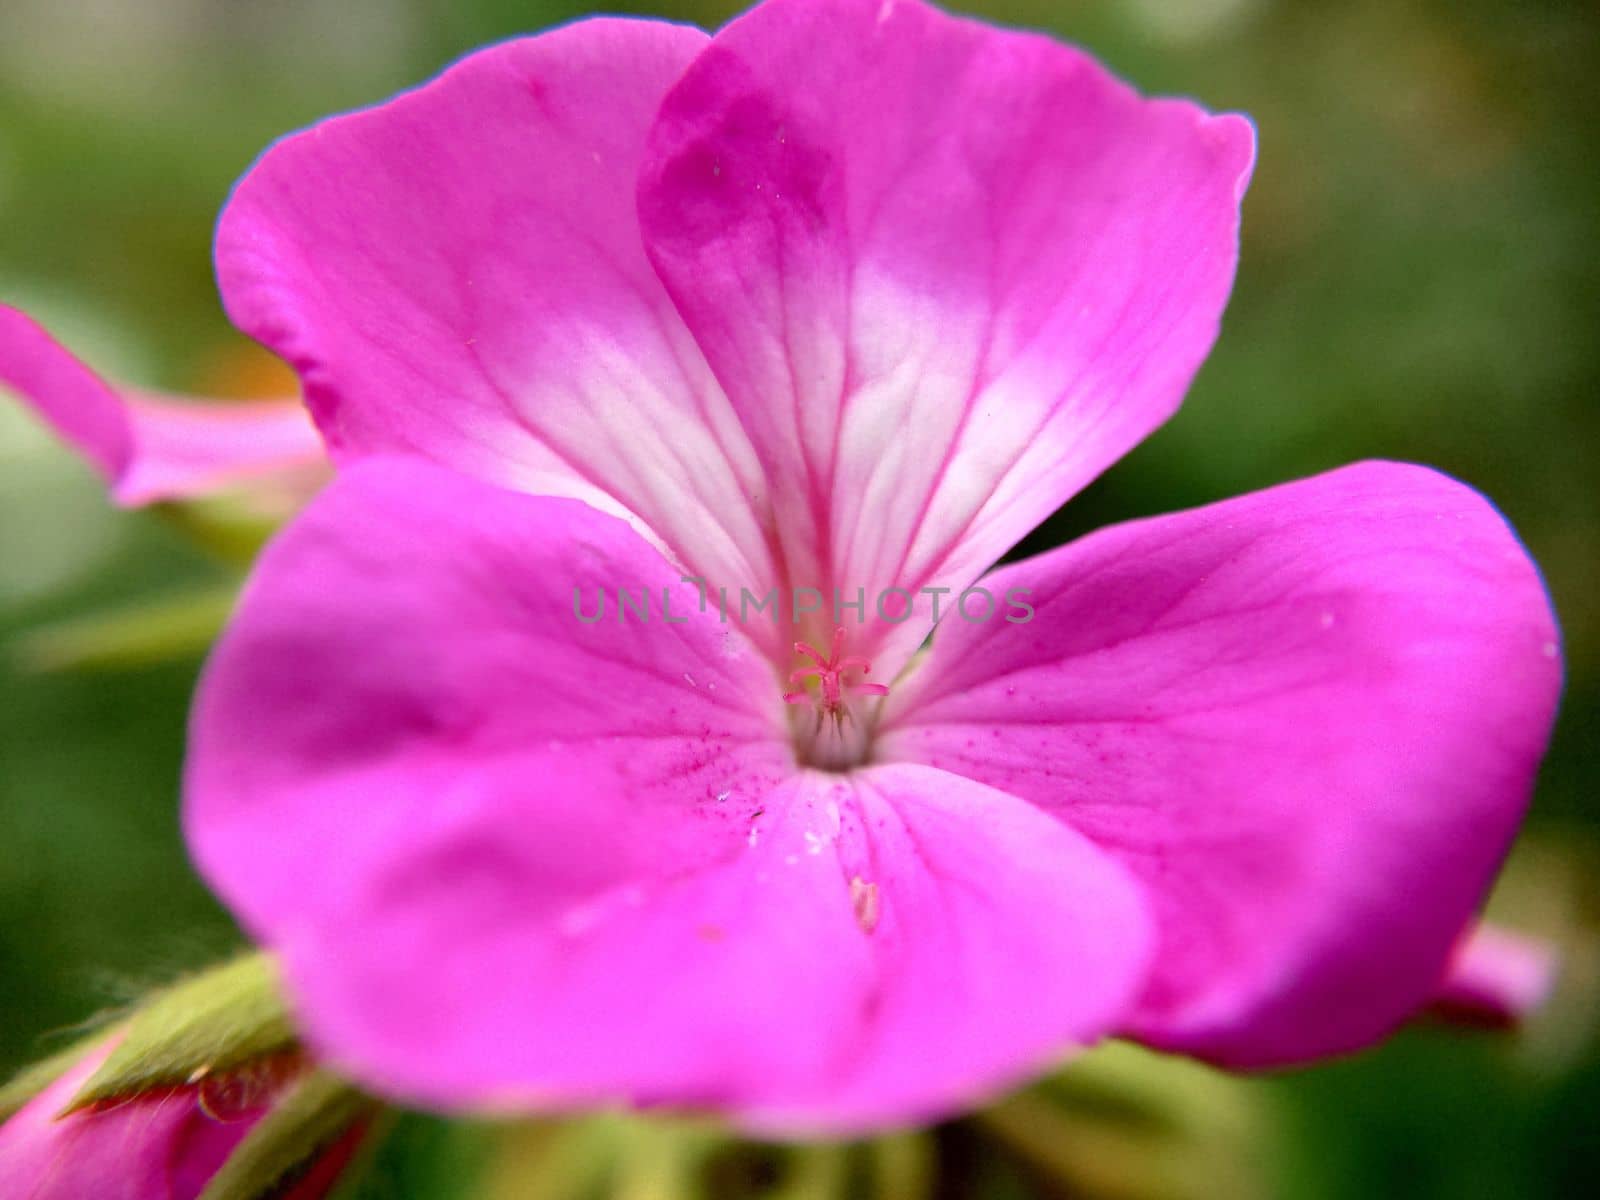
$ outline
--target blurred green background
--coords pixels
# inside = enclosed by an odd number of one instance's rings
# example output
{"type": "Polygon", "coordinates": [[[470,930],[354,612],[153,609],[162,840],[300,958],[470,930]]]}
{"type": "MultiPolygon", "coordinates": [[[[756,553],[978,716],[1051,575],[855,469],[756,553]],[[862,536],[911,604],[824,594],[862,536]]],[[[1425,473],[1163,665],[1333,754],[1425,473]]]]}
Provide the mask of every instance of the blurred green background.
{"type": "MultiPolygon", "coordinates": [[[[1543,567],[1564,626],[1569,680],[1559,727],[1527,830],[1493,903],[1497,916],[1560,942],[1567,967],[1551,1007],[1515,1038],[1420,1027],[1348,1062],[1245,1082],[1181,1064],[1114,1052],[983,1117],[846,1156],[785,1156],[702,1146],[703,1131],[602,1122],[582,1132],[447,1126],[418,1116],[401,1122],[362,1196],[535,1196],[535,1179],[591,1180],[573,1162],[605,1161],[618,1194],[667,1196],[685,1171],[721,1194],[876,1186],[903,1195],[1563,1197],[1600,1194],[1600,1055],[1593,1004],[1600,984],[1599,812],[1592,789],[1600,723],[1600,9],[1592,0],[1085,0],[978,4],[981,14],[1078,40],[1139,86],[1251,113],[1260,130],[1260,161],[1246,207],[1241,275],[1220,343],[1179,417],[1025,543],[1032,552],[1106,522],[1202,503],[1372,455],[1429,462],[1481,488],[1503,508],[1543,567]]],[[[271,139],[333,111],[378,101],[480,44],[571,18],[579,6],[516,0],[0,0],[0,299],[28,308],[110,375],[170,390],[251,393],[282,385],[271,366],[229,329],[216,302],[208,258],[212,223],[230,185],[271,139]]],[[[237,945],[237,933],[187,869],[174,815],[184,716],[199,656],[184,649],[188,604],[203,612],[238,569],[168,513],[114,513],[92,475],[10,404],[0,404],[0,1075],[61,1042],[75,1022],[237,945]],[[172,653],[132,653],[103,615],[176,600],[180,607],[155,623],[172,653]]],[[[633,9],[717,25],[735,5],[665,2],[633,9]]]]}

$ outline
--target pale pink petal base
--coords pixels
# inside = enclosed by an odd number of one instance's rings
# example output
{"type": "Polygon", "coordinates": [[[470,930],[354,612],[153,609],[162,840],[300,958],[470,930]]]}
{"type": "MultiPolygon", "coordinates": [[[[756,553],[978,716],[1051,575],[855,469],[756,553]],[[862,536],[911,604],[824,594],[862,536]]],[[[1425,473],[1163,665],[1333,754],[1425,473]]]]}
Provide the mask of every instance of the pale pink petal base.
{"type": "Polygon", "coordinates": [[[1431,1014],[1447,1020],[1496,1028],[1513,1028],[1544,1005],[1555,985],[1560,963],[1556,948],[1551,943],[1487,923],[1474,926],[1455,946],[1443,984],[1431,1004],[1431,1014]]]}
{"type": "Polygon", "coordinates": [[[1161,931],[1155,973],[1126,1029],[1154,1044],[1241,1067],[1293,1062],[1364,1045],[1394,1028],[1433,995],[1457,936],[1478,905],[1520,820],[1546,740],[1561,680],[1557,635],[1539,578],[1503,519],[1473,491],[1424,468],[1372,462],[1190,512],[1108,529],[1057,551],[994,573],[988,588],[1031,587],[1036,616],[1027,624],[945,622],[917,675],[896,696],[880,754],[959,772],[1036,803],[1120,858],[1148,887],[1161,931]]]}
{"type": "Polygon", "coordinates": [[[918,594],[918,619],[874,628],[856,644],[891,677],[931,625],[923,586],[965,587],[1020,537],[1172,413],[1215,336],[1236,263],[1239,202],[1254,158],[1253,130],[1239,116],[1214,117],[1189,102],[1143,99],[1083,52],[1048,39],[950,16],[915,0],[768,0],[722,29],[664,101],[642,164],[638,206],[646,248],[761,457],[784,576],[795,584],[873,596],[890,585],[918,594]]]}
{"type": "Polygon", "coordinates": [[[182,499],[221,490],[251,478],[314,466],[323,460],[322,443],[302,405],[296,399],[230,402],[182,400],[111,387],[23,313],[0,305],[0,389],[12,390],[101,472],[118,504],[134,506],[161,500],[182,499]]]}
{"type": "Polygon", "coordinates": [[[224,301],[235,323],[292,363],[339,463],[378,453],[414,453],[492,482],[540,494],[573,496],[627,518],[684,564],[720,585],[763,592],[774,580],[766,533],[751,502],[762,495],[759,465],[726,400],[646,258],[634,213],[634,188],[646,134],[663,95],[707,41],[702,31],[669,23],[598,18],[473,53],[421,88],[374,109],[335,118],[276,144],[240,183],[219,222],[215,260],[224,301]]]}
{"type": "Polygon", "coordinates": [[[300,400],[215,401],[129,393],[124,396],[132,450],[126,470],[114,484],[113,495],[123,505],[196,497],[227,490],[273,475],[320,479],[319,469],[327,461],[323,444],[300,400]]]}
{"type": "Polygon", "coordinates": [[[1150,940],[1142,902],[1127,872],[1070,829],[1016,798],[924,766],[882,766],[848,779],[799,771],[784,738],[782,684],[742,638],[698,612],[681,624],[581,623],[571,593],[617,582],[671,592],[679,614],[695,591],[624,523],[576,503],[505,492],[420,463],[376,462],[350,468],[274,546],[207,673],[193,725],[186,822],[203,871],[259,938],[282,954],[308,1036],[332,1063],[381,1091],[444,1107],[523,1108],[613,1101],[725,1109],[767,1132],[845,1131],[945,1114],[1113,1028],[1143,980],[1150,940]]]}
{"type": "MultiPolygon", "coordinates": [[[[595,19],[483,50],[391,104],[327,121],[274,147],[239,185],[219,224],[216,258],[225,304],[238,325],[293,363],[337,459],[409,451],[511,488],[577,497],[628,519],[676,561],[739,596],[802,588],[874,598],[883,587],[964,586],[1029,528],[1171,414],[1214,337],[1237,257],[1238,204],[1254,154],[1249,124],[1178,101],[1147,102],[1076,49],[950,17],[912,0],[772,0],[716,35],[660,22],[595,19]]],[[[932,626],[926,599],[904,624],[879,623],[856,644],[889,677],[932,626]]],[[[795,638],[757,621],[752,635],[776,656],[795,638]]]]}

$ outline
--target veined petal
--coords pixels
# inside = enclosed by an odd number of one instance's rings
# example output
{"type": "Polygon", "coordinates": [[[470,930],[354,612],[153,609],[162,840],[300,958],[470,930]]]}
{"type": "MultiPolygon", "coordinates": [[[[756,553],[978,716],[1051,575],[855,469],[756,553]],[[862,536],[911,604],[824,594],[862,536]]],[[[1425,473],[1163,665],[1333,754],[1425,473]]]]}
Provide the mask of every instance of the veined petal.
{"type": "Polygon", "coordinates": [[[248,478],[313,466],[324,459],[322,443],[298,399],[223,402],[172,397],[113,387],[77,359],[27,315],[0,304],[0,387],[10,388],[106,477],[115,501],[128,506],[201,495],[224,489],[248,478]]]}
{"type": "MultiPolygon", "coordinates": [[[[1239,201],[1253,156],[1253,132],[1240,117],[1213,117],[1188,102],[1142,99],[1083,53],[1046,39],[952,18],[914,0],[768,0],[720,32],[666,99],[648,145],[639,192],[640,218],[650,255],[747,430],[764,467],[784,574],[791,582],[846,592],[965,586],[1035,524],[1166,418],[1212,343],[1235,267],[1239,201]]],[[[899,654],[864,647],[890,673],[929,629],[925,615],[891,635],[899,654]]]]}
{"type": "MultiPolygon", "coordinates": [[[[203,677],[194,709],[187,817],[191,845],[214,886],[252,923],[275,924],[274,914],[311,896],[313,880],[296,880],[306,857],[336,843],[347,846],[325,880],[329,887],[354,886],[363,865],[402,853],[409,839],[479,803],[470,782],[451,785],[453,774],[514,771],[521,756],[561,753],[619,761],[626,775],[711,811],[727,780],[789,761],[777,686],[766,663],[712,613],[696,612],[696,590],[626,524],[576,500],[527,496],[414,460],[380,458],[352,465],[269,547],[203,677]],[[350,794],[337,805],[319,795],[323,787],[350,794]],[[282,847],[282,858],[257,852],[268,841],[282,847]],[[621,590],[635,606],[625,617],[616,600],[621,590]]],[[[539,775],[500,803],[537,805],[539,775]]]]}
{"type": "Polygon", "coordinates": [[[782,1132],[850,1132],[890,1123],[927,1122],[971,1108],[1119,1027],[1145,980],[1154,939],[1142,892],[1132,876],[1082,836],[1017,798],[947,772],[909,764],[868,767],[847,777],[809,773],[798,782],[789,803],[809,815],[801,853],[825,861],[810,901],[837,910],[841,896],[849,897],[852,924],[833,917],[835,954],[823,950],[816,961],[849,963],[850,972],[830,972],[832,989],[844,993],[844,1014],[819,1013],[827,1025],[805,1028],[829,1068],[789,1094],[759,1095],[750,1116],[758,1126],[782,1132]]]}
{"type": "Polygon", "coordinates": [[[313,411],[340,463],[373,453],[411,452],[512,488],[581,498],[630,520],[682,565],[732,589],[770,584],[770,555],[750,497],[760,493],[758,465],[737,421],[644,255],[633,202],[644,137],[663,95],[707,40],[697,29],[660,22],[597,18],[476,52],[430,83],[374,109],[332,119],[274,146],[239,184],[220,221],[215,258],[226,307],[237,324],[281,354],[299,371],[313,411]]]}
{"type": "Polygon", "coordinates": [[[1141,898],[1129,875],[1077,833],[1012,797],[924,767],[883,767],[851,783],[794,766],[769,665],[676,582],[676,572],[625,524],[574,501],[524,496],[419,463],[374,461],[348,469],[267,552],[237,619],[207,670],[193,728],[186,814],[189,839],[204,872],[258,938],[281,953],[307,1036],[326,1060],[382,1091],[448,1107],[557,1107],[614,1100],[723,1109],[769,1131],[852,1130],[944,1112],[1115,1026],[1142,982],[1149,940],[1141,898]],[[578,621],[571,595],[617,584],[672,590],[683,624],[578,621]]]}
{"type": "Polygon", "coordinates": [[[1155,972],[1129,1030],[1151,1043],[1243,1067],[1286,1063],[1353,1048],[1386,1033],[1431,997],[1523,814],[1561,686],[1558,634],[1536,571],[1502,518],[1473,491],[1426,468],[1372,462],[1183,514],[1119,526],[989,577],[988,589],[1031,588],[1031,622],[942,626],[929,659],[895,697],[878,756],[921,761],[969,776],[1039,804],[1118,856],[1151,890],[1161,936],[1155,972]]]}

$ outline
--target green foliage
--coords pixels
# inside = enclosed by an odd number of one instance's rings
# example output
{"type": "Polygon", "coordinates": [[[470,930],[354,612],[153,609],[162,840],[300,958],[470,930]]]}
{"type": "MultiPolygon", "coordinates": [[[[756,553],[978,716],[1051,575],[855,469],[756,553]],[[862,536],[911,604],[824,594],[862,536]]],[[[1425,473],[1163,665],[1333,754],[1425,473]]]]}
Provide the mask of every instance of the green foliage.
{"type": "Polygon", "coordinates": [[[199,659],[215,640],[234,604],[237,587],[202,588],[140,601],[117,609],[39,624],[14,640],[11,651],[23,672],[95,669],[128,669],[178,659],[199,659]]]}

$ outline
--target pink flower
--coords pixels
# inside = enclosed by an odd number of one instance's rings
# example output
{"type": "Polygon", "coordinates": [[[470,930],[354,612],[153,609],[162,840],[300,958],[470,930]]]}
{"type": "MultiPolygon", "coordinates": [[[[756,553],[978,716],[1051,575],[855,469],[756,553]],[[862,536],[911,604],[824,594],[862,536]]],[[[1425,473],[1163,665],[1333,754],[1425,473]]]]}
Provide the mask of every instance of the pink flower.
{"type": "MultiPolygon", "coordinates": [[[[112,1036],[0,1125],[0,1198],[14,1200],[195,1200],[248,1132],[269,1110],[278,1084],[285,1080],[204,1084],[160,1091],[63,1114],[63,1110],[113,1050],[117,1039],[112,1036]]],[[[326,1194],[347,1162],[353,1143],[334,1148],[284,1196],[284,1200],[313,1200],[326,1194]]]]}
{"type": "Polygon", "coordinates": [[[219,403],[114,388],[82,364],[29,317],[15,309],[0,304],[0,390],[13,390],[106,477],[116,502],[130,506],[200,495],[263,476],[309,474],[325,459],[321,441],[298,399],[219,403]]]}
{"type": "Polygon", "coordinates": [[[1191,512],[1123,525],[981,579],[999,609],[984,621],[957,600],[1010,545],[1172,413],[1213,340],[1235,266],[1238,207],[1254,151],[1246,121],[1137,95],[1077,50],[945,16],[913,0],[771,0],[715,35],[657,22],[597,19],[480,52],[417,91],[279,143],[242,182],[222,218],[216,255],[227,307],[240,326],[294,363],[341,476],[269,550],[206,674],[193,721],[185,822],[201,870],[256,936],[278,952],[316,1050],[375,1089],[444,1107],[566,1106],[616,1100],[721,1108],[764,1130],[852,1130],[948,1113],[1110,1033],[1242,1068],[1298,1062],[1372,1043],[1431,997],[1520,820],[1560,688],[1557,632],[1535,569],[1493,507],[1470,489],[1422,467],[1370,462],[1191,512]],[[646,592],[652,621],[580,618],[573,598],[646,592]],[[814,612],[723,620],[724,598],[772,591],[814,612]]]}

